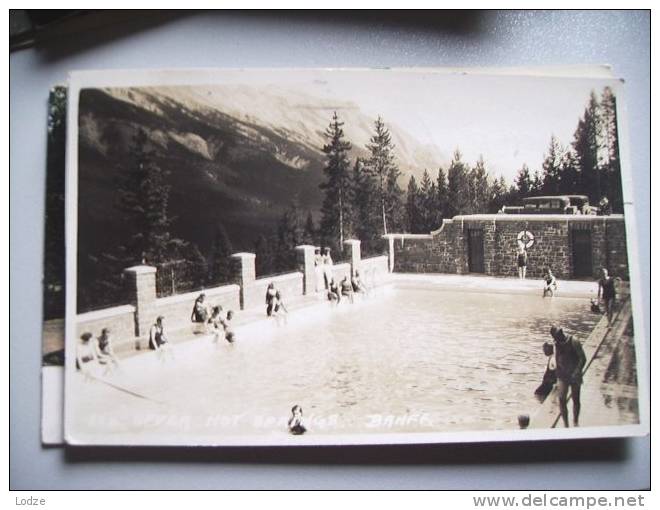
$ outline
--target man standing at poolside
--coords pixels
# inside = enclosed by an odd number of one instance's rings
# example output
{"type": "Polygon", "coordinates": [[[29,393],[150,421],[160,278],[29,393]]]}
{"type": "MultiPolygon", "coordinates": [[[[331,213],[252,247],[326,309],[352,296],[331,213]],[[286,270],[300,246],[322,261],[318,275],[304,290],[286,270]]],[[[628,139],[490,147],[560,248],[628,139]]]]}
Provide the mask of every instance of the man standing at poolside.
{"type": "Polygon", "coordinates": [[[562,329],[552,325],[550,332],[555,342],[555,354],[557,385],[559,399],[560,413],[565,427],[569,427],[567,401],[569,387],[570,389],[573,402],[573,425],[577,427],[579,423],[580,404],[580,393],[582,382],[582,372],[586,363],[586,357],[581,343],[571,335],[567,336],[562,329]]]}
{"type": "Polygon", "coordinates": [[[602,299],[607,317],[608,321],[608,327],[611,327],[613,315],[613,310],[616,297],[615,280],[614,278],[608,275],[608,271],[604,266],[601,270],[601,277],[598,281],[598,300],[602,299]]]}

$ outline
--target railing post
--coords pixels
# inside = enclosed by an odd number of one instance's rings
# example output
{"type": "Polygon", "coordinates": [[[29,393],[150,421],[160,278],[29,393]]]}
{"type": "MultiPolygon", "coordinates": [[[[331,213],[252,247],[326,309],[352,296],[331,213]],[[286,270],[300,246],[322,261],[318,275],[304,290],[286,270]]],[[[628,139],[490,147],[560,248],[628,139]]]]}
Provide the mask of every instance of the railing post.
{"type": "Polygon", "coordinates": [[[239,253],[232,254],[230,258],[231,260],[233,281],[240,286],[240,306],[242,310],[245,309],[245,288],[256,280],[256,273],[255,262],[256,256],[252,253],[241,252],[239,253]]]}
{"type": "Polygon", "coordinates": [[[153,320],[154,305],[156,298],[156,268],[151,266],[141,265],[127,268],[123,271],[125,278],[129,299],[136,309],[135,316],[135,335],[139,337],[147,334],[153,320]]]}
{"type": "Polygon", "coordinates": [[[309,245],[300,245],[295,247],[297,262],[299,267],[303,274],[303,287],[302,291],[303,295],[308,295],[316,292],[316,269],[314,261],[315,261],[315,246],[309,245]]]}
{"type": "Polygon", "coordinates": [[[356,274],[354,273],[360,269],[361,257],[361,241],[356,239],[350,239],[343,242],[350,251],[351,275],[352,276],[356,274]]]}
{"type": "Polygon", "coordinates": [[[394,272],[394,234],[386,234],[381,237],[388,241],[388,268],[390,273],[394,272]]]}

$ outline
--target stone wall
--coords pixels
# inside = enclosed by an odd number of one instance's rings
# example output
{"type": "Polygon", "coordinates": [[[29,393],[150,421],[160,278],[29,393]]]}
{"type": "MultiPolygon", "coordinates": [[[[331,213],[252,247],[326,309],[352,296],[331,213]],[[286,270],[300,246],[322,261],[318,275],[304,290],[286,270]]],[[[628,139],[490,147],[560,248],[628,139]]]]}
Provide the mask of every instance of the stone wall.
{"type": "MultiPolygon", "coordinates": [[[[132,343],[137,339],[144,339],[148,334],[149,329],[159,315],[164,315],[168,330],[183,329],[191,325],[190,317],[195,300],[201,292],[205,293],[207,306],[221,305],[225,310],[257,310],[264,307],[266,290],[272,282],[280,292],[285,303],[296,301],[305,295],[316,292],[317,269],[314,264],[314,246],[297,246],[297,262],[302,271],[256,279],[255,266],[255,255],[250,253],[239,253],[232,255],[232,279],[237,283],[209,289],[161,298],[156,298],[156,268],[142,265],[124,269],[128,297],[130,295],[131,304],[78,315],[78,335],[88,331],[97,337],[103,327],[110,327],[117,345],[132,343]]],[[[346,245],[350,262],[335,264],[332,269],[334,279],[339,282],[345,277],[351,278],[353,269],[360,269],[364,283],[371,286],[381,282],[389,275],[388,255],[361,260],[360,240],[346,240],[346,245]]]]}
{"type": "Polygon", "coordinates": [[[541,277],[545,266],[551,267],[558,278],[567,279],[574,277],[573,258],[573,231],[578,230],[590,231],[592,250],[592,276],[597,277],[600,266],[608,267],[613,275],[628,279],[628,266],[624,218],[621,214],[606,217],[557,215],[498,215],[459,216],[445,221],[440,229],[427,235],[397,234],[388,234],[393,260],[393,270],[399,272],[463,274],[469,272],[468,261],[468,234],[471,229],[483,232],[484,273],[489,275],[517,276],[517,236],[522,231],[530,231],[534,236],[534,244],[528,251],[527,275],[531,277],[541,277]]]}
{"type": "Polygon", "coordinates": [[[76,328],[76,334],[78,339],[83,333],[89,332],[95,337],[99,336],[103,328],[110,328],[112,335],[116,338],[134,338],[135,330],[134,320],[136,308],[131,305],[124,305],[85,313],[77,315],[76,328]]]}
{"type": "Polygon", "coordinates": [[[240,310],[240,302],[239,298],[240,290],[240,286],[232,284],[189,293],[182,294],[156,299],[151,308],[152,312],[151,323],[154,322],[157,316],[162,315],[166,318],[168,328],[177,329],[185,327],[191,324],[190,319],[195,300],[202,291],[205,295],[205,303],[210,307],[218,305],[222,306],[224,310],[240,310]]]}
{"type": "Polygon", "coordinates": [[[285,303],[293,301],[303,295],[303,274],[299,272],[291,273],[270,277],[259,278],[245,285],[243,294],[244,298],[244,309],[249,309],[261,307],[265,307],[265,301],[266,289],[270,283],[274,283],[276,288],[280,291],[282,298],[285,303]]]}
{"type": "Polygon", "coordinates": [[[389,273],[388,266],[388,256],[377,256],[361,260],[359,264],[359,270],[362,281],[369,287],[375,286],[383,282],[387,277],[389,273]]]}

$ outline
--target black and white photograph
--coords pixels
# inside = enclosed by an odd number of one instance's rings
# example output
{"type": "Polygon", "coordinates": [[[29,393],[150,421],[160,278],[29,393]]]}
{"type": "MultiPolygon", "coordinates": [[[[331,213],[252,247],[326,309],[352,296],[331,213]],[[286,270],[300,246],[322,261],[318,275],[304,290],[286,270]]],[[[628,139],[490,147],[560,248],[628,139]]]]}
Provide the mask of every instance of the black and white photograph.
{"type": "MultiPolygon", "coordinates": [[[[623,82],[607,72],[504,71],[413,68],[409,69],[289,69],[75,72],[54,102],[49,130],[66,131],[66,258],[55,259],[45,281],[45,332],[65,322],[65,343],[44,351],[44,362],[65,363],[64,439],[70,445],[328,445],[469,442],[640,436],[648,433],[648,392],[637,298],[640,267],[635,267],[628,176],[623,82]]],[[[53,184],[55,207],[65,203],[59,181],[53,184]]],[[[63,230],[55,230],[52,242],[62,244],[63,230]]]]}

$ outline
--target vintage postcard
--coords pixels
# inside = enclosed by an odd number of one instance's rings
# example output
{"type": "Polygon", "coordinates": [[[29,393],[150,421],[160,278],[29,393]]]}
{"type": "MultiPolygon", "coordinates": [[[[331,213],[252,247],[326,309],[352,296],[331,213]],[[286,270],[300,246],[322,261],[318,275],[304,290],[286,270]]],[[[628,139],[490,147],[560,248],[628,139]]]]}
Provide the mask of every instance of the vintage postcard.
{"type": "Polygon", "coordinates": [[[263,69],[227,70],[81,72],[70,75],[67,115],[66,186],[66,321],[64,438],[72,445],[295,445],[463,442],[627,436],[648,434],[648,385],[639,293],[622,82],[603,71],[592,76],[429,69],[263,69]]]}

